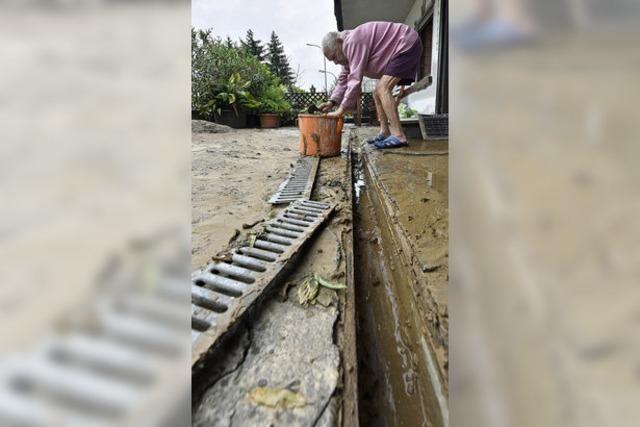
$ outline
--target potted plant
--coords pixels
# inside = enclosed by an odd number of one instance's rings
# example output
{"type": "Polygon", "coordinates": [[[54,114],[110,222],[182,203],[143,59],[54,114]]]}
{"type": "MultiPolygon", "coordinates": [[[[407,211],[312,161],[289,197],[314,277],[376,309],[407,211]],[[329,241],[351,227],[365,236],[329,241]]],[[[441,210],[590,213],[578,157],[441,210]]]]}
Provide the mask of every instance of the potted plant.
{"type": "Polygon", "coordinates": [[[259,105],[258,110],[260,114],[260,118],[261,128],[275,128],[279,127],[280,121],[280,115],[289,112],[291,108],[290,104],[284,99],[284,90],[279,85],[272,85],[265,90],[259,100],[259,105]]]}
{"type": "Polygon", "coordinates": [[[253,119],[253,126],[259,126],[259,104],[256,100],[260,99],[267,88],[279,85],[278,80],[265,64],[261,63],[259,59],[242,47],[229,45],[224,41],[211,35],[211,30],[196,30],[192,28],[192,59],[191,76],[192,118],[216,121],[236,127],[246,127],[249,119],[253,119]]]}
{"type": "Polygon", "coordinates": [[[207,108],[213,112],[215,122],[235,128],[242,128],[246,127],[247,115],[247,109],[255,109],[259,104],[246,90],[251,83],[242,79],[238,73],[233,73],[225,83],[217,88],[217,94],[206,104],[207,108]]]}

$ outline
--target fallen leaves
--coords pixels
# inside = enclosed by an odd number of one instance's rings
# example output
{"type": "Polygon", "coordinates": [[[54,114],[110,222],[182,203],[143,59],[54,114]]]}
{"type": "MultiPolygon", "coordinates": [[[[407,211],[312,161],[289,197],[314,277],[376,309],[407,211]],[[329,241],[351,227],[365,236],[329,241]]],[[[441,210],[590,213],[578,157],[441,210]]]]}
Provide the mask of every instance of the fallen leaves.
{"type": "Polygon", "coordinates": [[[335,282],[335,283],[324,279],[320,276],[316,274],[314,276],[319,285],[332,289],[336,290],[341,289],[346,289],[346,285],[342,283],[335,282]]]}
{"type": "Polygon", "coordinates": [[[253,404],[278,409],[291,409],[305,406],[307,403],[305,397],[301,394],[287,389],[268,387],[256,387],[248,392],[248,397],[253,404]]]}
{"type": "Polygon", "coordinates": [[[319,291],[319,286],[317,281],[312,277],[307,277],[303,282],[298,288],[297,292],[298,296],[298,300],[301,305],[305,305],[313,303],[319,291]]]}
{"type": "Polygon", "coordinates": [[[297,288],[298,302],[302,305],[316,304],[317,303],[325,307],[329,306],[333,300],[333,293],[323,292],[321,288],[325,288],[334,290],[347,289],[343,283],[331,282],[316,274],[312,276],[307,276],[303,282],[297,288]]]}

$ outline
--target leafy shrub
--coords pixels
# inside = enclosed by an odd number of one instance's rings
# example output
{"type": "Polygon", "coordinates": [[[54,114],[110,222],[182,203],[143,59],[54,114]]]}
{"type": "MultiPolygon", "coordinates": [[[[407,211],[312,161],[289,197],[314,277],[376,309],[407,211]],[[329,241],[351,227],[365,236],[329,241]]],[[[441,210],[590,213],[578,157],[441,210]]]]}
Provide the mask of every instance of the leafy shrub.
{"type": "Polygon", "coordinates": [[[266,89],[258,100],[259,104],[259,111],[262,113],[269,113],[282,114],[291,111],[291,105],[285,100],[285,91],[281,86],[273,85],[266,89]]]}
{"type": "Polygon", "coordinates": [[[224,109],[232,109],[237,112],[239,106],[248,109],[256,109],[266,91],[278,86],[279,81],[269,70],[267,66],[263,64],[254,56],[244,49],[231,45],[226,44],[222,39],[213,37],[210,30],[198,30],[192,29],[192,109],[205,117],[224,109]]]}
{"type": "Polygon", "coordinates": [[[400,118],[408,118],[417,117],[417,111],[409,107],[402,103],[400,103],[398,107],[399,114],[400,118]]]}

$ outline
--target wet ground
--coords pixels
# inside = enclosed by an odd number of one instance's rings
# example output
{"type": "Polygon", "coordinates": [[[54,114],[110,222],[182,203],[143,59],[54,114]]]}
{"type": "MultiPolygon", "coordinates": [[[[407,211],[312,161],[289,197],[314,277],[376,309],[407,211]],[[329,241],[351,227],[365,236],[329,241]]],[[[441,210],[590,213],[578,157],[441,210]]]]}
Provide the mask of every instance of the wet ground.
{"type": "Polygon", "coordinates": [[[206,265],[212,256],[222,249],[234,235],[236,230],[243,231],[242,224],[253,224],[269,214],[271,207],[267,201],[280,183],[286,178],[298,156],[296,143],[298,134],[297,129],[283,129],[274,130],[241,129],[226,133],[194,133],[192,142],[192,270],[206,265]]]}
{"type": "MultiPolygon", "coordinates": [[[[358,292],[358,352],[360,364],[360,378],[361,424],[366,425],[396,426],[409,425],[438,426],[447,424],[448,319],[447,304],[448,259],[448,143],[444,141],[411,141],[409,147],[400,150],[380,151],[362,145],[356,170],[363,186],[359,188],[356,216],[356,280],[358,292]]],[[[358,145],[365,138],[374,134],[375,130],[363,128],[353,134],[354,145],[358,145]]]]}
{"type": "MultiPolygon", "coordinates": [[[[448,145],[446,141],[414,141],[405,149],[382,152],[359,146],[362,139],[376,131],[372,128],[345,131],[342,157],[322,159],[312,199],[338,203],[338,210],[327,226],[319,232],[289,278],[245,325],[228,347],[226,355],[214,361],[216,369],[209,370],[206,387],[194,409],[195,425],[263,425],[265,421],[275,425],[353,425],[348,416],[359,416],[361,425],[411,425],[438,426],[446,424],[448,312],[447,307],[448,253],[448,145]],[[344,291],[322,290],[328,304],[300,305],[297,294],[298,287],[311,272],[336,282],[351,283],[355,272],[355,286],[344,291]],[[257,405],[248,397],[259,387],[271,387],[301,394],[308,403],[302,407],[281,410],[257,405]],[[358,306],[358,362],[355,358],[355,316],[350,329],[349,320],[358,306]],[[355,188],[357,215],[351,213],[352,176],[358,182],[355,188]],[[349,137],[354,148],[353,171],[345,153],[349,137]],[[354,387],[358,375],[358,397],[354,387]]],[[[194,134],[193,191],[193,268],[201,267],[239,233],[241,238],[255,228],[250,225],[277,212],[266,202],[296,161],[297,129],[282,129],[275,131],[244,130],[223,134],[194,134]]]]}
{"type": "MultiPolygon", "coordinates": [[[[354,340],[346,340],[344,335],[349,333],[346,297],[351,290],[321,289],[316,304],[303,305],[299,302],[298,287],[309,275],[314,273],[334,282],[348,283],[349,237],[352,230],[350,188],[346,156],[321,160],[312,199],[336,203],[337,209],[327,225],[318,231],[291,274],[244,325],[242,332],[228,344],[225,355],[209,362],[215,367],[207,372],[207,378],[198,378],[206,385],[194,407],[194,425],[248,426],[255,425],[336,425],[339,418],[348,419],[342,397],[347,392],[354,370],[343,367],[355,366],[354,340]],[[287,391],[304,399],[304,404],[294,408],[274,408],[255,402],[250,396],[265,388],[287,391]]],[[[266,202],[288,173],[298,157],[297,146],[299,135],[297,129],[284,128],[276,130],[239,130],[221,134],[193,134],[193,268],[202,267],[238,233],[246,235],[258,226],[255,222],[274,215],[279,210],[266,202]]]]}

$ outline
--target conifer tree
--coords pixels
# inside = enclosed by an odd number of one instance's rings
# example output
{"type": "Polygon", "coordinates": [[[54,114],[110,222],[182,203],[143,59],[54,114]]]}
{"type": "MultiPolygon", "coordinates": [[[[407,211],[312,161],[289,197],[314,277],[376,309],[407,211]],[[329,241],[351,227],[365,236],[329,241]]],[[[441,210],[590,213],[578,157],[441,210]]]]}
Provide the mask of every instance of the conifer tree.
{"type": "Polygon", "coordinates": [[[294,83],[294,75],[284,51],[284,48],[275,31],[273,31],[267,47],[268,53],[268,65],[273,74],[279,77],[281,83],[289,87],[294,83]]]}
{"type": "Polygon", "coordinates": [[[244,40],[241,40],[242,45],[246,50],[257,58],[261,62],[265,60],[265,55],[264,48],[261,41],[254,38],[253,30],[249,29],[244,40]]]}

